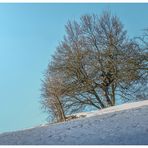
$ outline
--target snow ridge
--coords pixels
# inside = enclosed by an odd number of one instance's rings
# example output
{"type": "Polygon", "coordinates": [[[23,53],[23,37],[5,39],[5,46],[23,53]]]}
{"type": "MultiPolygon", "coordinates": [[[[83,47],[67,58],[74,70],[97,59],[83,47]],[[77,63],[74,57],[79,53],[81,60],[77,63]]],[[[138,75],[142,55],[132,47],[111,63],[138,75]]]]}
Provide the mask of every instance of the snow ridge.
{"type": "Polygon", "coordinates": [[[63,145],[80,145],[80,144],[84,145],[113,144],[148,144],[148,100],[144,101],[141,101],[133,103],[129,103],[108,108],[97,111],[86,113],[80,113],[75,115],[80,118],[73,120],[69,121],[50,125],[44,125],[30,129],[13,132],[0,134],[0,144],[5,145],[63,145]]]}

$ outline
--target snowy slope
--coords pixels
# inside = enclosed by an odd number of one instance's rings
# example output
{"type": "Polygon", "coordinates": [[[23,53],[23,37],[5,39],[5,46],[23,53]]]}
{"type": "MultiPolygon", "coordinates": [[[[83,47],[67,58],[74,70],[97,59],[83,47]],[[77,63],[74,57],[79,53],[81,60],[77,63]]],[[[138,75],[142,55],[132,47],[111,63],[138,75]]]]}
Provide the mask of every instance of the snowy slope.
{"type": "Polygon", "coordinates": [[[68,122],[41,126],[30,129],[19,131],[7,133],[0,134],[0,144],[7,144],[15,145],[19,144],[24,145],[22,144],[28,145],[35,144],[33,145],[44,144],[64,145],[69,144],[81,144],[85,145],[94,144],[148,144],[148,101],[139,101],[141,102],[130,103],[112,107],[98,111],[86,113],[80,113],[76,116],[87,116],[87,117],[69,121],[68,122]]]}

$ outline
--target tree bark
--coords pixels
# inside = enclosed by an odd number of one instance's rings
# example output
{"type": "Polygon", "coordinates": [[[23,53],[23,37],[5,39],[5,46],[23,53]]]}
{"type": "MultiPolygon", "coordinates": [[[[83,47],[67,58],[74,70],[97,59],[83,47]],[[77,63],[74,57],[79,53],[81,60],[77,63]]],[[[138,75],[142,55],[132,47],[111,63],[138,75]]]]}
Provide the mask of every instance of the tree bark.
{"type": "Polygon", "coordinates": [[[115,98],[115,85],[113,84],[111,85],[112,91],[112,102],[113,106],[114,106],[116,102],[114,101],[116,101],[115,98]]]}
{"type": "Polygon", "coordinates": [[[59,118],[60,122],[65,121],[66,121],[65,113],[64,112],[63,107],[60,100],[58,96],[56,98],[58,102],[59,108],[58,106],[59,111],[59,115],[60,119],[59,118]]]}

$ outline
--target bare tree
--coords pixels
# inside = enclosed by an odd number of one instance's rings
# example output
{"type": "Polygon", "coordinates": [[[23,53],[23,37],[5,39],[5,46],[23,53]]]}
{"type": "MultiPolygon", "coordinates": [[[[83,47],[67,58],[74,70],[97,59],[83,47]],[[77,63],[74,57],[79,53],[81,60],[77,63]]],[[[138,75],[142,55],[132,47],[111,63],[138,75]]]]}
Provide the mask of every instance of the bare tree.
{"type": "Polygon", "coordinates": [[[62,83],[60,78],[58,78],[58,77],[49,75],[48,71],[45,75],[45,80],[43,81],[42,90],[42,99],[41,104],[42,102],[42,107],[49,113],[49,117],[51,121],[57,122],[61,122],[66,120],[65,113],[63,107],[61,98],[62,96],[61,83],[62,83]]]}
{"type": "MultiPolygon", "coordinates": [[[[134,99],[133,95],[136,93],[139,88],[140,84],[144,84],[146,79],[146,68],[147,70],[146,54],[140,46],[138,42],[127,37],[127,33],[122,24],[117,16],[112,16],[109,12],[104,12],[100,17],[96,15],[85,15],[81,17],[80,22],[72,21],[71,23],[70,20],[66,26],[66,35],[63,40],[57,48],[55,54],[53,55],[52,62],[49,64],[47,72],[51,75],[47,75],[45,82],[46,84],[48,78],[54,76],[58,76],[62,82],[55,90],[60,90],[60,94],[59,92],[57,97],[62,98],[62,106],[64,111],[68,114],[85,109],[85,107],[91,107],[99,109],[115,105],[117,100],[126,99],[124,100],[134,99]]],[[[47,96],[50,96],[51,92],[47,89],[47,96]]],[[[50,86],[45,85],[44,89],[50,86]]],[[[55,79],[53,80],[57,83],[55,79]]],[[[57,86],[56,84],[53,85],[57,86]]]]}
{"type": "Polygon", "coordinates": [[[148,93],[147,89],[148,91],[148,29],[144,29],[143,32],[143,34],[141,36],[137,37],[135,37],[136,42],[137,41],[142,54],[141,55],[141,59],[139,59],[143,61],[140,67],[139,67],[141,74],[142,79],[138,84],[138,88],[136,92],[135,93],[135,99],[138,100],[142,100],[147,99],[148,93]]]}

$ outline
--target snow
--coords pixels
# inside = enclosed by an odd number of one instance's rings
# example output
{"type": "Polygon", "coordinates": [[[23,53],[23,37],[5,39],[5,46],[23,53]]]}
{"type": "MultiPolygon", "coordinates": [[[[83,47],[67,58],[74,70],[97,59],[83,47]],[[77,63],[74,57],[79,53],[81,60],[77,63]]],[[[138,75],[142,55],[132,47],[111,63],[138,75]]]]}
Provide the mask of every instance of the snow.
{"type": "Polygon", "coordinates": [[[83,145],[112,144],[148,144],[148,100],[142,101],[133,103],[129,103],[125,104],[104,109],[97,111],[85,113],[80,113],[76,114],[77,119],[61,123],[54,124],[48,125],[44,125],[37,127],[29,129],[19,131],[0,134],[0,144],[5,145],[44,145],[74,145],[78,145],[83,144],[83,145]]]}

